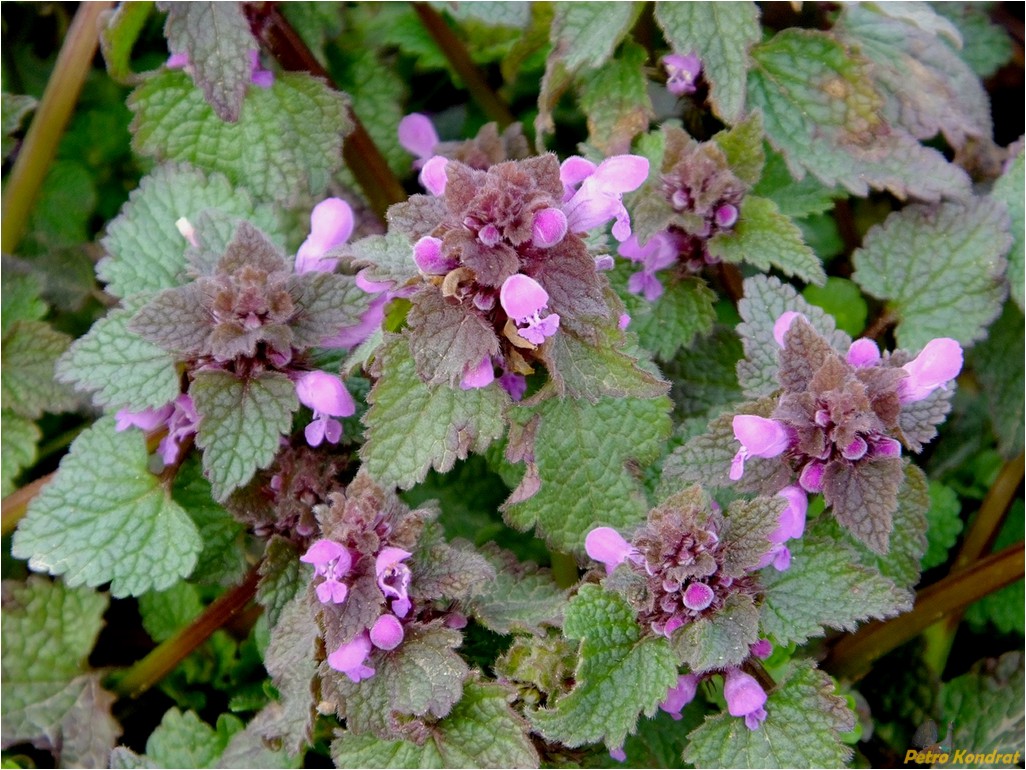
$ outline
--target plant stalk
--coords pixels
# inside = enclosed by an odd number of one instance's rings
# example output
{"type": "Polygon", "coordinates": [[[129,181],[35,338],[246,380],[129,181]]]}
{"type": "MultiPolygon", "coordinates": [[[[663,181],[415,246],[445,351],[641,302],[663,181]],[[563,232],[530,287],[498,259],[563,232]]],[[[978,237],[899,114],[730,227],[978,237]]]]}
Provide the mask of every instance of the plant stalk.
{"type": "Polygon", "coordinates": [[[162,643],[122,674],[113,676],[108,686],[121,697],[137,698],[169,674],[190,654],[220,628],[245,609],[255,595],[259,578],[258,568],[254,567],[241,584],[223,594],[206,608],[192,623],[162,643]]]}
{"type": "Polygon", "coordinates": [[[30,503],[39,493],[45,485],[51,481],[56,475],[55,471],[16,490],[2,500],[0,504],[0,534],[5,536],[11,533],[25,514],[30,503]]]}
{"type": "Polygon", "coordinates": [[[481,72],[474,63],[464,44],[435,9],[425,2],[414,2],[413,7],[423,25],[437,44],[465,85],[472,98],[488,117],[499,124],[500,129],[510,126],[516,119],[504,101],[494,92],[481,72]]]}
{"type": "MultiPolygon", "coordinates": [[[[349,106],[346,111],[354,126],[353,131],[344,139],[342,151],[345,163],[352,172],[372,209],[383,221],[389,205],[407,200],[406,193],[367,131],[349,106]]],[[[303,71],[325,80],[329,86],[338,90],[338,87],[298,34],[273,3],[245,5],[252,30],[284,69],[291,71],[303,71]]]]}
{"type": "Polygon", "coordinates": [[[914,608],[911,612],[887,621],[876,621],[865,626],[853,635],[842,637],[830,650],[823,664],[823,668],[836,676],[856,681],[866,674],[874,661],[920,634],[924,630],[949,613],[961,610],[973,602],[1022,578],[1024,574],[1024,543],[1020,541],[975,563],[970,567],[947,577],[918,592],[914,608]]]}
{"type": "Polygon", "coordinates": [[[0,243],[3,253],[13,253],[23,237],[29,216],[47,172],[54,158],[60,141],[89,71],[98,46],[100,15],[114,4],[110,2],[80,3],[56,60],[54,68],[7,181],[2,198],[2,217],[3,225],[0,243]]]}

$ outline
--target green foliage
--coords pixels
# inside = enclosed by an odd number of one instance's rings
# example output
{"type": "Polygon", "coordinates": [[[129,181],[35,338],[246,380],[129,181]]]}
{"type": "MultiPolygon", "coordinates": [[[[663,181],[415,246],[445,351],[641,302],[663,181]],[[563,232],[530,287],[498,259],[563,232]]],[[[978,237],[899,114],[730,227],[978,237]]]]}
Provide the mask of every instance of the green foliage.
{"type": "Polygon", "coordinates": [[[547,738],[573,747],[602,740],[611,748],[621,747],[629,733],[634,732],[640,712],[651,717],[669,688],[677,684],[677,664],[665,638],[644,637],[634,618],[634,611],[624,599],[595,585],[584,585],[568,607],[563,631],[568,638],[581,640],[580,659],[574,678],[576,683],[574,689],[551,705],[530,715],[532,724],[547,738]]]}
{"type": "Polygon", "coordinates": [[[470,608],[477,621],[496,633],[507,634],[517,631],[543,635],[545,625],[558,627],[562,620],[567,601],[567,592],[556,585],[548,569],[540,569],[533,563],[521,564],[513,554],[490,543],[482,551],[495,570],[495,578],[481,586],[471,599],[470,608]]]}
{"type": "MultiPolygon", "coordinates": [[[[976,631],[985,633],[991,625],[1003,633],[1024,633],[1024,611],[1026,592],[1023,581],[1019,580],[995,593],[989,595],[967,608],[965,619],[976,631]]],[[[1024,504],[1022,499],[1016,499],[1011,505],[1003,525],[994,543],[993,550],[996,552],[1023,540],[1024,534],[1024,504]]]]}
{"type": "Polygon", "coordinates": [[[304,746],[310,742],[315,715],[314,691],[312,682],[317,672],[316,658],[319,628],[313,620],[311,604],[306,594],[299,594],[284,606],[271,630],[269,643],[265,655],[265,667],[279,693],[281,712],[276,737],[282,741],[284,749],[291,755],[301,754],[304,746]]]}
{"type": "Polygon", "coordinates": [[[338,767],[396,768],[461,768],[538,767],[539,761],[536,751],[526,734],[524,722],[507,705],[507,693],[501,686],[470,681],[465,686],[463,696],[448,717],[438,722],[422,745],[403,740],[382,740],[370,735],[355,735],[346,731],[332,743],[331,757],[338,767]]]}
{"type": "MultiPolygon", "coordinates": [[[[1021,652],[1009,652],[997,659],[980,661],[971,671],[943,685],[940,696],[942,723],[954,722],[953,746],[957,748],[964,748],[969,754],[998,752],[1011,754],[1022,751],[1024,712],[1021,694],[1024,686],[1023,657],[1021,652]]],[[[967,767],[981,764],[964,760],[967,767]]]]}
{"type": "Polygon", "coordinates": [[[758,7],[752,2],[708,3],[690,3],[660,2],[656,4],[655,17],[673,51],[680,54],[695,53],[701,58],[704,77],[710,84],[710,98],[714,113],[726,123],[733,124],[741,118],[745,100],[746,78],[750,62],[748,51],[761,37],[758,7]]]}
{"type": "Polygon", "coordinates": [[[883,224],[872,228],[853,257],[856,270],[852,278],[869,294],[888,301],[888,308],[898,319],[897,337],[900,347],[916,352],[934,337],[950,336],[966,345],[982,338],[986,327],[1000,312],[1006,289],[1001,281],[1006,263],[1004,257],[1011,243],[1007,215],[1002,206],[988,199],[972,199],[964,203],[945,203],[938,206],[914,205],[890,215],[883,224]],[[938,282],[932,276],[942,272],[946,280],[938,282]]]}
{"type": "Polygon", "coordinates": [[[110,581],[112,596],[121,597],[167,588],[192,571],[202,546],[196,526],[155,476],[148,472],[144,436],[137,431],[115,432],[113,418],[103,418],[78,437],[63,460],[57,477],[33,500],[16,533],[12,550],[16,557],[29,560],[30,568],[63,576],[69,586],[97,586],[110,581]]]}
{"type": "Polygon", "coordinates": [[[517,409],[513,419],[522,424],[532,424],[534,433],[533,463],[529,463],[524,479],[505,506],[505,518],[513,527],[524,530],[532,526],[556,549],[580,552],[589,529],[604,525],[627,531],[642,522],[649,507],[639,483],[629,466],[632,460],[642,465],[652,462],[658,455],[670,428],[668,398],[602,400],[593,405],[583,401],[550,399],[533,408],[523,407],[517,409]]]}
{"type": "Polygon", "coordinates": [[[0,145],[0,154],[5,162],[15,148],[17,143],[13,136],[19,129],[26,116],[35,109],[37,102],[32,96],[12,94],[5,92],[2,95],[2,120],[0,120],[0,135],[2,135],[2,145],[0,145]]]}
{"type": "Polygon", "coordinates": [[[139,757],[123,747],[119,747],[115,753],[115,766],[126,767],[213,767],[234,734],[242,730],[242,724],[236,717],[226,714],[219,716],[216,729],[207,724],[193,711],[182,712],[176,708],[172,708],[164,714],[161,722],[147,740],[145,757],[139,757]]]}
{"type": "Polygon", "coordinates": [[[122,84],[133,84],[137,79],[131,65],[132,50],[153,8],[154,2],[146,1],[120,4],[111,12],[106,12],[103,17],[103,26],[100,32],[100,46],[108,73],[115,82],[122,84]]]}
{"type": "Polygon", "coordinates": [[[1026,176],[1026,163],[1024,163],[1024,152],[1021,148],[1006,170],[994,185],[991,196],[1005,205],[1009,216],[1009,231],[1012,236],[1012,243],[1008,255],[1008,269],[1007,276],[1011,296],[1021,310],[1026,310],[1026,299],[1023,294],[1026,290],[1026,262],[1024,228],[1026,228],[1026,208],[1024,186],[1024,176],[1026,176]]]}
{"type": "Polygon", "coordinates": [[[103,624],[102,618],[108,604],[107,596],[84,588],[72,589],[38,576],[31,576],[26,583],[3,581],[2,668],[4,695],[0,708],[4,747],[30,741],[41,748],[62,751],[70,764],[102,765],[121,731],[109,712],[115,698],[100,688],[97,675],[88,673],[86,662],[103,624]]]}
{"type": "Polygon", "coordinates": [[[768,719],[756,730],[749,730],[742,719],[732,717],[726,712],[707,718],[703,725],[690,734],[684,757],[686,762],[699,767],[756,767],[771,768],[838,767],[846,764],[852,752],[841,740],[841,734],[854,728],[855,718],[845,699],[834,694],[835,685],[832,679],[816,669],[809,660],[796,660],[769,696],[765,706],[768,719]]]}
{"type": "Polygon", "coordinates": [[[180,582],[163,591],[149,591],[139,597],[139,612],[145,630],[155,642],[162,642],[170,638],[202,612],[203,606],[198,590],[192,583],[180,582]]]}
{"type": "Polygon", "coordinates": [[[469,452],[483,452],[492,441],[501,437],[505,428],[501,412],[509,397],[496,385],[469,391],[455,390],[444,384],[432,387],[422,382],[416,371],[405,339],[393,338],[378,351],[377,361],[381,374],[368,396],[370,407],[364,418],[368,438],[361,450],[361,456],[372,477],[380,483],[408,488],[423,480],[431,466],[443,473],[451,469],[457,460],[466,458],[469,452]]]}
{"type": "Polygon", "coordinates": [[[949,550],[956,542],[963,528],[963,523],[960,516],[961,506],[957,495],[951,488],[932,480],[929,485],[929,494],[930,504],[927,512],[928,528],[927,533],[928,547],[922,561],[923,571],[947,562],[949,550]]]}
{"type": "Polygon", "coordinates": [[[15,480],[22,470],[31,466],[35,461],[38,443],[42,434],[34,422],[11,411],[4,409],[0,413],[0,466],[2,481],[0,485],[0,495],[5,497],[15,490],[15,480]]]}
{"type": "Polygon", "coordinates": [[[739,665],[750,656],[749,646],[759,639],[759,611],[749,596],[739,594],[729,597],[722,608],[714,614],[690,623],[673,635],[672,644],[675,654],[693,672],[697,673],[739,665]]]}
{"type": "Polygon", "coordinates": [[[322,196],[332,173],[341,165],[341,142],[352,126],[345,113],[345,98],[308,74],[284,73],[277,75],[271,89],[250,88],[237,123],[223,123],[185,73],[166,70],[150,77],[133,92],[128,104],[135,114],[132,125],[134,149],[158,161],[188,162],[206,171],[223,173],[236,185],[244,187],[261,201],[295,202],[302,192],[322,196]]]}
{"type": "Polygon", "coordinates": [[[270,465],[278,451],[280,436],[290,429],[293,414],[299,405],[294,385],[284,374],[266,371],[245,381],[226,371],[204,371],[196,374],[190,391],[197,413],[202,417],[195,443],[203,450],[203,472],[211,482],[214,498],[222,502],[231,492],[249,481],[255,472],[270,465]]]}
{"type": "Polygon", "coordinates": [[[1013,51],[1012,43],[1005,28],[991,21],[987,4],[964,2],[938,3],[935,7],[936,12],[951,21],[957,28],[961,38],[961,47],[957,41],[951,41],[962,59],[968,63],[978,77],[986,78],[992,75],[1011,58],[1013,51]]]}
{"type": "Polygon", "coordinates": [[[66,388],[54,380],[54,370],[57,360],[68,347],[70,340],[68,336],[55,330],[44,321],[15,321],[3,337],[0,349],[0,364],[6,372],[0,390],[3,408],[30,419],[38,419],[45,411],[60,412],[74,407],[75,401],[66,388]]]}
{"type": "Polygon", "coordinates": [[[855,338],[859,337],[865,326],[868,313],[868,307],[856,284],[848,279],[830,276],[822,286],[808,286],[801,292],[804,299],[827,312],[834,319],[839,329],[855,338]]]}
{"type": "Polygon", "coordinates": [[[605,155],[614,155],[628,152],[633,138],[648,129],[652,108],[647,92],[647,81],[643,68],[647,55],[645,49],[633,43],[626,43],[616,58],[599,68],[585,74],[581,82],[580,105],[588,120],[589,142],[605,155]]]}
{"type": "Polygon", "coordinates": [[[874,89],[864,60],[853,58],[843,45],[821,31],[787,29],[750,49],[754,63],[748,77],[747,108],[763,110],[765,132],[771,145],[784,156],[791,174],[800,181],[809,172],[830,188],[838,184],[858,196],[866,196],[870,189],[885,190],[902,199],[911,196],[926,200],[964,196],[968,191],[968,179],[962,170],[948,164],[940,153],[919,144],[911,135],[887,123],[882,115],[883,99],[874,89]]]}

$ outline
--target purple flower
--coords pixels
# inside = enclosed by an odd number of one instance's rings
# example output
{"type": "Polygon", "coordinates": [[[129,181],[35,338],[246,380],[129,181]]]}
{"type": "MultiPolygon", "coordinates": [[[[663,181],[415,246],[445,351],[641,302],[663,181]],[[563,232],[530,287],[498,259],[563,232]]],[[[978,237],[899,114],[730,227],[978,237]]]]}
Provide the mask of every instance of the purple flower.
{"type": "Polygon", "coordinates": [[[374,675],[376,670],[364,664],[372,648],[371,640],[367,631],[363,631],[351,641],[344,644],[328,656],[327,661],[330,667],[346,675],[352,682],[359,682],[374,675]]]}
{"type": "Polygon", "coordinates": [[[659,705],[660,709],[670,714],[675,721],[682,718],[681,710],[695,698],[700,680],[698,676],[691,674],[679,675],[677,685],[669,689],[665,698],[659,705]]]}
{"type": "Polygon", "coordinates": [[[157,449],[165,466],[170,466],[178,462],[182,443],[196,433],[200,418],[196,411],[191,398],[186,394],[181,394],[173,401],[158,409],[147,409],[136,412],[125,410],[119,410],[116,415],[116,431],[121,431],[134,426],[148,432],[156,429],[162,425],[166,425],[168,433],[160,442],[157,449]]]}
{"type": "Polygon", "coordinates": [[[543,318],[540,314],[546,307],[549,295],[539,283],[528,276],[518,273],[505,280],[500,291],[500,303],[507,315],[516,323],[518,334],[534,345],[541,345],[546,338],[553,335],[558,329],[560,317],[556,314],[548,314],[543,318]]]}
{"type": "Polygon", "coordinates": [[[785,571],[790,567],[791,555],[789,550],[784,544],[787,540],[800,537],[804,533],[808,503],[805,491],[800,486],[792,485],[784,488],[777,494],[788,502],[780,515],[777,528],[767,536],[772,546],[758,565],[759,569],[772,563],[778,571],[785,571]]]}
{"type": "Polygon", "coordinates": [[[732,424],[735,437],[742,445],[732,461],[729,477],[733,480],[739,480],[743,474],[745,460],[750,457],[773,458],[787,450],[791,439],[790,431],[781,423],[775,420],[752,415],[735,415],[732,424]]]}
{"type": "Polygon", "coordinates": [[[866,338],[862,338],[852,342],[849,348],[846,358],[847,363],[857,368],[873,366],[880,362],[881,357],[879,349],[873,340],[866,338]]]}
{"type": "Polygon", "coordinates": [[[348,586],[340,580],[349,574],[352,564],[352,557],[348,550],[341,545],[329,539],[319,539],[300,557],[300,561],[315,565],[315,577],[324,577],[323,582],[319,583],[315,589],[319,600],[323,603],[341,604],[347,598],[348,586]]]}
{"type": "Polygon", "coordinates": [[[478,365],[469,369],[464,375],[460,383],[460,389],[465,390],[477,389],[485,387],[495,380],[494,369],[490,356],[486,355],[478,365]]]}
{"type": "Polygon", "coordinates": [[[700,58],[695,55],[671,54],[663,57],[661,61],[668,75],[667,88],[671,93],[677,96],[694,93],[696,89],[695,82],[701,72],[702,67],[700,58]]]}
{"type": "Polygon", "coordinates": [[[526,392],[527,388],[527,379],[523,376],[509,371],[506,371],[498,378],[500,386],[508,393],[513,401],[520,401],[526,392]]]}
{"type": "Polygon", "coordinates": [[[898,384],[899,398],[902,404],[916,402],[924,399],[937,389],[943,387],[960,373],[963,363],[963,352],[958,342],[950,338],[937,338],[929,342],[915,359],[902,367],[909,376],[898,384]]]}
{"type": "Polygon", "coordinates": [[[607,574],[612,573],[635,549],[615,530],[609,527],[599,527],[590,531],[586,537],[585,544],[586,553],[593,559],[605,565],[607,574]]]}
{"type": "Polygon", "coordinates": [[[623,193],[633,191],[642,185],[648,177],[649,163],[645,157],[632,155],[621,155],[607,158],[590,173],[581,177],[586,167],[580,162],[589,163],[582,158],[570,158],[561,165],[561,178],[565,185],[571,188],[580,178],[580,186],[564,204],[569,232],[580,233],[602,225],[613,219],[617,220],[612,229],[614,237],[621,242],[627,239],[631,233],[629,215],[621,200],[623,193]]]}
{"type": "Polygon", "coordinates": [[[394,599],[391,606],[394,613],[400,618],[405,617],[411,607],[411,603],[408,597],[408,588],[411,578],[410,568],[401,562],[410,557],[412,553],[396,547],[384,547],[377,556],[375,563],[375,571],[378,585],[384,595],[394,599]]]}
{"type": "Polygon", "coordinates": [[[777,343],[781,348],[785,348],[785,336],[791,325],[796,318],[800,318],[808,323],[807,317],[802,313],[795,311],[786,311],[779,316],[774,324],[773,331],[773,336],[777,343]]]}
{"type": "Polygon", "coordinates": [[[336,198],[329,198],[316,205],[311,213],[311,229],[310,234],[298,250],[295,262],[295,273],[318,272],[332,272],[338,264],[338,259],[325,259],[325,254],[348,240],[354,229],[354,217],[350,206],[343,200],[336,198]]]}
{"type": "MultiPolygon", "coordinates": [[[[683,592],[683,604],[689,609],[695,611],[700,611],[705,609],[710,606],[714,598],[714,592],[708,585],[698,582],[691,582],[683,592]]],[[[669,636],[673,631],[663,631],[669,636]]]]}
{"type": "Polygon", "coordinates": [[[642,270],[632,275],[628,281],[628,290],[635,295],[643,295],[647,301],[652,302],[659,298],[663,292],[663,286],[655,276],[656,272],[671,266],[677,261],[678,251],[673,238],[665,231],[659,231],[652,236],[644,246],[640,245],[636,235],[632,235],[618,247],[619,254],[642,265],[642,270]]]}
{"type": "Polygon", "coordinates": [[[563,211],[553,206],[539,211],[534,216],[532,228],[532,242],[534,246],[545,249],[557,244],[562,240],[568,230],[567,218],[563,211]]]}
{"type": "MultiPolygon", "coordinates": [[[[274,73],[261,67],[258,49],[253,49],[248,54],[251,70],[250,82],[262,88],[270,88],[274,83],[274,73]]],[[[193,69],[187,52],[171,53],[165,64],[170,69],[181,69],[191,76],[193,75],[193,69]]]]}
{"type": "Polygon", "coordinates": [[[727,703],[729,713],[733,716],[744,717],[746,726],[750,730],[756,730],[766,718],[767,714],[764,708],[767,698],[766,693],[754,678],[734,667],[725,673],[724,696],[727,703]]]}
{"type": "Polygon", "coordinates": [[[439,138],[433,124],[427,116],[419,113],[412,113],[401,120],[398,127],[398,137],[400,145],[417,158],[413,165],[415,169],[419,168],[433,155],[435,149],[439,143],[439,138]]]}
{"type": "Polygon", "coordinates": [[[619,762],[623,762],[626,761],[626,755],[624,750],[622,746],[620,746],[609,750],[609,756],[619,762]]]}
{"type": "Polygon", "coordinates": [[[401,643],[404,637],[404,630],[400,620],[393,615],[384,614],[377,619],[370,631],[369,637],[374,646],[385,651],[394,649],[401,643]]]}
{"type": "Polygon", "coordinates": [[[116,414],[116,431],[121,432],[130,427],[136,427],[146,432],[152,431],[165,424],[173,411],[173,402],[158,408],[149,408],[139,411],[132,411],[125,409],[119,410],[116,414]]]}
{"type": "Polygon", "coordinates": [[[426,275],[445,275],[460,265],[458,259],[444,256],[442,252],[443,240],[430,236],[424,236],[413,246],[413,258],[419,270],[426,275]]]}
{"type": "Polygon", "coordinates": [[[435,155],[425,161],[419,176],[420,184],[434,196],[444,195],[448,180],[446,170],[448,159],[440,155],[435,155]]]}
{"type": "Polygon", "coordinates": [[[737,221],[739,214],[737,207],[732,204],[727,203],[720,206],[714,211],[714,220],[717,226],[721,229],[730,229],[737,221]]]}
{"type": "Polygon", "coordinates": [[[750,651],[752,655],[761,660],[765,660],[770,657],[773,651],[773,646],[768,639],[759,639],[758,641],[750,645],[750,651]]]}
{"type": "Polygon", "coordinates": [[[336,443],[341,439],[342,425],[335,417],[347,417],[355,414],[355,403],[342,382],[338,377],[318,370],[302,374],[296,382],[296,392],[301,403],[313,410],[313,418],[304,431],[309,445],[316,447],[326,439],[330,443],[336,443]]]}

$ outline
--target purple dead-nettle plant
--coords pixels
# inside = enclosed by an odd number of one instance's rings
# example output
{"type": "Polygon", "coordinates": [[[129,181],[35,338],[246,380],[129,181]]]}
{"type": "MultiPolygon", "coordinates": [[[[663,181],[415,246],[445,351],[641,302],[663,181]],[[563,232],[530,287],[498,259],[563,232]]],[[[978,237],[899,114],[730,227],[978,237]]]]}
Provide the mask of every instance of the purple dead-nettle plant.
{"type": "MultiPolygon", "coordinates": [[[[688,629],[699,622],[714,623],[729,615],[745,616],[742,607],[753,607],[760,590],[757,571],[779,557],[781,539],[795,531],[798,514],[785,496],[734,502],[726,514],[697,486],[672,496],[650,512],[647,522],[628,540],[611,527],[598,527],[587,534],[584,547],[589,556],[605,565],[607,587],[622,591],[636,612],[639,624],[650,633],[670,639],[677,645],[689,646],[688,629]]],[[[748,728],[756,730],[767,715],[762,709],[766,696],[750,676],[740,671],[737,666],[749,657],[765,658],[771,649],[768,641],[753,638],[749,648],[726,666],[697,664],[699,670],[680,676],[675,687],[670,689],[660,707],[678,718],[682,708],[694,698],[700,680],[717,672],[726,678],[730,714],[745,717],[748,728]]],[[[805,512],[804,499],[799,507],[802,526],[805,512]]]]}
{"type": "Polygon", "coordinates": [[[402,127],[404,143],[424,160],[420,178],[431,196],[417,196],[390,209],[389,222],[408,237],[412,246],[410,260],[418,275],[404,286],[412,304],[408,317],[410,345],[421,378],[430,383],[447,382],[465,389],[484,388],[496,380],[516,400],[526,391],[526,378],[539,363],[553,370],[548,341],[564,331],[584,337],[594,336],[595,325],[612,325],[619,314],[608,304],[606,285],[581,235],[612,222],[613,236],[621,241],[630,236],[630,219],[621,196],[641,185],[648,175],[648,160],[632,155],[613,156],[597,164],[577,156],[560,164],[553,155],[495,162],[492,158],[511,149],[519,133],[500,138],[494,128],[450,149],[453,157],[436,154],[424,158],[429,147],[437,154],[439,146],[422,116],[407,116],[402,127]]]}
{"type": "Polygon", "coordinates": [[[658,274],[673,268],[684,273],[693,273],[720,261],[709,253],[705,243],[718,234],[731,231],[738,221],[740,205],[749,187],[731,171],[726,155],[714,141],[698,142],[678,127],[664,127],[665,148],[658,181],[646,188],[645,205],[646,235],[635,234],[620,245],[618,254],[640,265],[640,270],[629,278],[628,289],[652,302],[663,294],[663,283],[658,274]]]}
{"type": "MultiPolygon", "coordinates": [[[[737,414],[733,419],[733,433],[740,446],[732,461],[729,476],[734,482],[742,479],[748,459],[757,458],[778,464],[776,474],[764,466],[759,474],[772,476],[769,485],[785,482],[781,493],[790,500],[788,511],[804,505],[804,493],[821,493],[840,524],[874,551],[885,554],[903,475],[902,449],[918,453],[936,434],[936,426],[946,415],[951,383],[962,369],[962,347],[952,338],[932,339],[914,359],[902,351],[882,354],[871,339],[857,339],[846,352],[835,351],[799,312],[782,313],[774,325],[774,336],[779,346],[779,377],[782,390],[762,414],[737,414]]],[[[802,532],[795,522],[782,521],[779,536],[795,537],[802,532]]]]}
{"type": "Polygon", "coordinates": [[[157,293],[136,314],[129,325],[132,331],[172,353],[185,372],[186,392],[165,407],[140,413],[118,412],[118,428],[168,426],[168,435],[159,449],[165,463],[174,462],[184,439],[195,432],[202,415],[197,414],[187,387],[198,372],[225,371],[246,382],[268,371],[284,374],[295,384],[297,399],[314,412],[305,433],[312,447],[324,442],[337,443],[341,437],[341,423],[335,418],[353,415],[355,403],[338,376],[311,368],[306,352],[315,347],[330,347],[364,332],[365,316],[374,312],[360,292],[349,291],[354,278],[333,274],[338,260],[328,255],[348,239],[353,229],[353,213],[343,200],[330,199],[318,204],[311,215],[311,233],[299,250],[293,262],[257,228],[244,220],[236,225],[233,239],[223,249],[207,247],[202,230],[183,218],[176,223],[189,246],[186,253],[192,282],[157,293]]]}
{"type": "Polygon", "coordinates": [[[669,54],[660,59],[667,75],[667,81],[666,86],[668,91],[675,96],[682,96],[694,93],[697,89],[696,82],[701,73],[702,67],[701,59],[693,54],[669,54]]]}

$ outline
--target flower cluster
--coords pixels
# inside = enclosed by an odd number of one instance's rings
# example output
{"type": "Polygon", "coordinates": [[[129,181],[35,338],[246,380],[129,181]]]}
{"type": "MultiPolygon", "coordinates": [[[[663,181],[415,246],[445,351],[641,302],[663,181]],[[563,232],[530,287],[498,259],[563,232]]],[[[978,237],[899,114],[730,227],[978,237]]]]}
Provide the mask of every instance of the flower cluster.
{"type": "Polygon", "coordinates": [[[620,255],[640,265],[641,270],[630,277],[628,289],[652,302],[663,293],[663,286],[656,274],[679,263],[682,269],[693,272],[718,261],[709,254],[706,243],[718,233],[731,231],[738,220],[740,205],[748,187],[731,172],[725,155],[715,142],[698,143],[680,129],[666,128],[664,132],[666,141],[659,188],[651,192],[665,216],[665,226],[655,232],[643,242],[633,235],[619,246],[620,255]]]}
{"type": "MultiPolygon", "coordinates": [[[[732,716],[744,718],[746,727],[750,730],[757,730],[768,715],[764,707],[767,700],[767,693],[755,678],[737,667],[731,667],[722,672],[724,681],[723,694],[727,704],[728,711],[732,716]]],[[[669,689],[666,697],[660,704],[660,709],[668,713],[676,720],[681,719],[681,712],[696,696],[699,684],[706,677],[693,674],[679,675],[678,684],[669,689]]]]}
{"type": "Polygon", "coordinates": [[[954,339],[934,339],[911,361],[901,352],[883,356],[872,339],[856,339],[844,355],[832,349],[801,314],[789,310],[776,320],[773,334],[780,348],[780,381],[783,388],[769,415],[740,414],[733,417],[733,433],[740,446],[732,461],[729,476],[736,481],[742,479],[749,458],[777,459],[798,482],[780,492],[796,500],[805,493],[822,493],[841,523],[874,549],[883,553],[900,483],[902,445],[915,452],[935,435],[935,425],[944,415],[925,415],[911,406],[946,388],[962,369],[962,349],[954,339]],[[870,478],[876,492],[871,501],[857,491],[863,478],[870,478]],[[869,519],[873,527],[858,524],[859,519],[869,519]]]}
{"type": "MultiPolygon", "coordinates": [[[[411,298],[414,306],[409,317],[411,335],[437,338],[436,330],[426,331],[429,321],[448,315],[461,327],[474,329],[476,342],[457,352],[458,346],[447,346],[444,358],[449,359],[443,378],[466,389],[484,387],[496,380],[516,399],[526,388],[524,376],[533,372],[532,361],[544,355],[538,350],[567,323],[567,318],[609,312],[595,270],[611,261],[607,258],[597,266],[580,235],[613,221],[612,235],[622,242],[631,235],[630,217],[622,201],[623,194],[640,186],[648,176],[648,160],[632,155],[614,156],[597,164],[578,156],[559,163],[553,155],[493,163],[482,169],[438,153],[440,145],[427,118],[412,114],[400,126],[401,141],[420,158],[420,180],[432,197],[417,196],[393,209],[392,223],[418,221],[406,230],[413,243],[412,256],[423,285],[411,298]]],[[[410,347],[431,362],[430,373],[417,366],[425,380],[442,379],[435,371],[439,355],[430,352],[430,341],[410,347]]]]}

